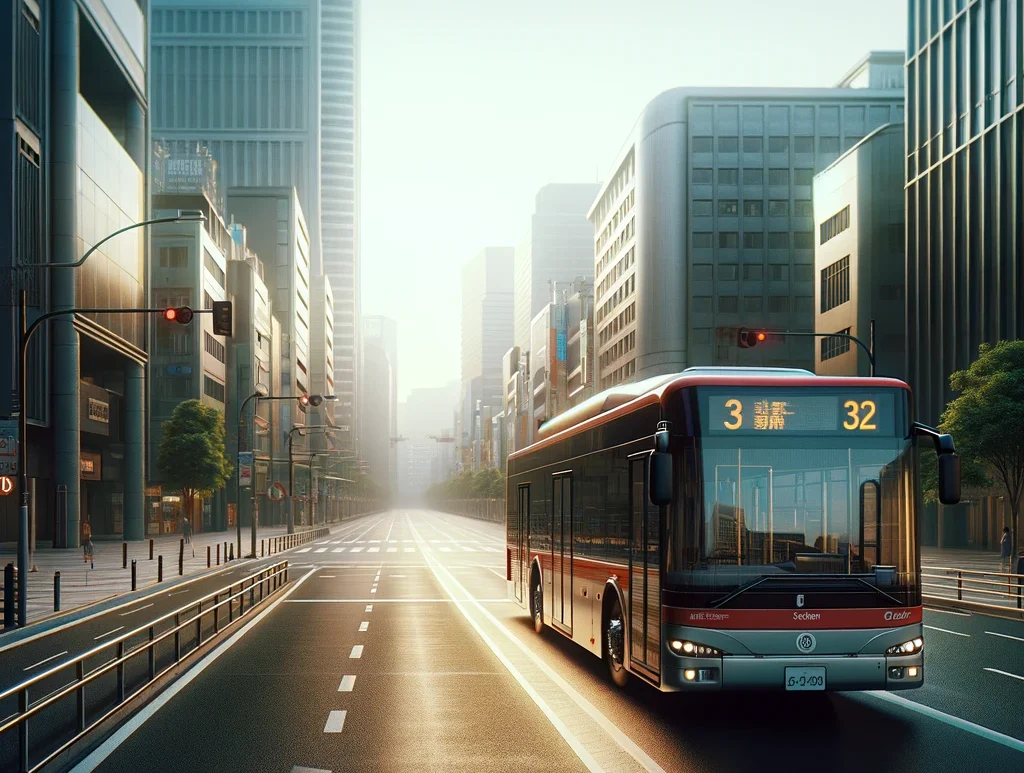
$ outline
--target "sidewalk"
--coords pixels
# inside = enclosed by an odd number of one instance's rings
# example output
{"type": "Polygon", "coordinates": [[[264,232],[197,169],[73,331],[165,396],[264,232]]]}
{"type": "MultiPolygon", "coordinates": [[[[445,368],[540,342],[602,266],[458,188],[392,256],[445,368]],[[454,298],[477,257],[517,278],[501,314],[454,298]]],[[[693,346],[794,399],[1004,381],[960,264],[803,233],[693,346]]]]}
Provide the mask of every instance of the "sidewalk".
{"type": "Polygon", "coordinates": [[[967,549],[942,549],[926,547],[922,547],[921,554],[922,569],[925,570],[929,566],[1000,572],[1000,560],[998,551],[986,551],[967,549]]]}
{"type": "MultiPolygon", "coordinates": [[[[149,540],[128,543],[128,568],[122,568],[122,541],[94,541],[94,569],[84,562],[82,549],[37,549],[30,559],[30,567],[33,563],[39,571],[28,574],[28,623],[34,622],[53,613],[54,572],[61,571],[61,612],[102,600],[131,590],[131,560],[137,560],[137,587],[141,589],[157,582],[158,556],[163,555],[163,582],[178,579],[179,534],[155,536],[153,560],[149,561],[149,540]]],[[[211,567],[217,567],[217,545],[221,546],[221,565],[225,563],[224,542],[235,544],[236,531],[210,532],[194,535],[191,543],[185,545],[183,575],[187,577],[207,570],[206,547],[211,546],[211,567]]],[[[286,526],[259,528],[258,540],[287,534],[286,526]]],[[[17,550],[9,548],[0,549],[0,569],[10,563],[17,565],[17,550]]],[[[245,528],[242,537],[243,554],[249,553],[250,531],[245,528]]],[[[297,527],[296,531],[305,531],[310,527],[297,527]]]]}
{"type": "MultiPolygon", "coordinates": [[[[924,595],[937,599],[957,600],[959,596],[962,601],[980,603],[1015,609],[1019,609],[1018,593],[1024,594],[1024,589],[1017,580],[1003,576],[998,552],[992,551],[922,548],[922,582],[924,595]],[[968,570],[972,573],[960,576],[960,588],[957,574],[945,570],[968,570]],[[973,572],[983,572],[992,574],[978,575],[973,572]]],[[[1016,571],[1015,564],[1009,571],[1016,571]]]]}

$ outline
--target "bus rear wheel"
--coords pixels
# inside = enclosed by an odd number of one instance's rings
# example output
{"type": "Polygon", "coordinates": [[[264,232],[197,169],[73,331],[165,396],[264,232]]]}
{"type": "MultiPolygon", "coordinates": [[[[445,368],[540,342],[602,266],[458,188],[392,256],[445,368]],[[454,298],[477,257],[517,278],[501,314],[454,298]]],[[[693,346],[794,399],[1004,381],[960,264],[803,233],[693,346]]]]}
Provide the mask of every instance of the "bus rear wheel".
{"type": "Polygon", "coordinates": [[[624,664],[624,645],[625,637],[623,612],[617,596],[615,596],[604,622],[604,641],[605,659],[608,666],[610,678],[617,687],[623,687],[628,683],[629,673],[624,664]]]}
{"type": "Polygon", "coordinates": [[[531,584],[531,588],[530,607],[534,625],[535,632],[539,634],[543,632],[543,591],[540,579],[538,573],[534,572],[531,584]]]}

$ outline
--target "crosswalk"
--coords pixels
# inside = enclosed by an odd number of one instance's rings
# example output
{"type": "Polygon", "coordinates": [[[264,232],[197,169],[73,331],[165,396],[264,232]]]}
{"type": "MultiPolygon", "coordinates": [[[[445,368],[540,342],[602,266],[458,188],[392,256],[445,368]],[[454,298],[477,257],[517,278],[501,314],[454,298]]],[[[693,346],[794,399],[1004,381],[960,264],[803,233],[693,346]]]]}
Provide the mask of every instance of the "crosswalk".
{"type": "MultiPolygon", "coordinates": [[[[381,552],[392,553],[417,553],[420,548],[408,545],[415,540],[331,540],[317,543],[320,547],[306,547],[298,549],[296,553],[302,554],[311,552],[318,553],[377,553],[381,552]]],[[[491,544],[485,544],[480,540],[431,540],[423,547],[424,553],[437,551],[447,553],[459,552],[470,553],[500,553],[501,549],[491,544]]]]}

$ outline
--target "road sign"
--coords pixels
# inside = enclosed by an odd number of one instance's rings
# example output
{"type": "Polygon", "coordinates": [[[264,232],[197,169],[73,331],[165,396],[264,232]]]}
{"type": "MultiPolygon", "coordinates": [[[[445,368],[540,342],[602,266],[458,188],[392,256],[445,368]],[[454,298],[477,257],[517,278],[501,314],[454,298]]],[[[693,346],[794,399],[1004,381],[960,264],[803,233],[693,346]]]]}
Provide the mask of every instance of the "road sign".
{"type": "Polygon", "coordinates": [[[10,420],[0,420],[0,475],[7,476],[17,475],[18,433],[18,422],[15,418],[10,420]]]}
{"type": "Polygon", "coordinates": [[[254,452],[238,452],[239,483],[240,487],[247,488],[252,485],[252,467],[254,459],[254,452]]]}
{"type": "Polygon", "coordinates": [[[9,476],[2,476],[0,479],[0,496],[6,496],[12,493],[15,487],[14,480],[9,476]]]}

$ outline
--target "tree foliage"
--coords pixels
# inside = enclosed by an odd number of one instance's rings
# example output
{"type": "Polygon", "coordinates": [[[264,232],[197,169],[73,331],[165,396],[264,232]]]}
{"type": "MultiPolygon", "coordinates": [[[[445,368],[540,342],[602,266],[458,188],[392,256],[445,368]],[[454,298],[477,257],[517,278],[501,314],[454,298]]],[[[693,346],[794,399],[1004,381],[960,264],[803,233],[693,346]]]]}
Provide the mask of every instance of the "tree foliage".
{"type": "Polygon", "coordinates": [[[186,516],[191,517],[195,497],[208,495],[223,487],[231,477],[232,467],[225,452],[225,432],[223,416],[216,410],[193,399],[180,403],[173,412],[171,418],[162,425],[163,435],[158,453],[157,466],[162,479],[168,488],[180,491],[184,500],[186,516]]]}
{"type": "MultiPolygon", "coordinates": [[[[961,459],[963,482],[968,486],[996,486],[1005,492],[1010,508],[1013,554],[1018,552],[1018,519],[1024,482],[1024,341],[1002,341],[995,345],[983,344],[979,349],[979,357],[966,369],[950,375],[950,387],[960,394],[945,407],[939,429],[952,435],[961,459]]],[[[935,485],[925,479],[926,490],[934,497],[935,485]]],[[[923,467],[934,478],[934,464],[923,463],[923,467]]]]}
{"type": "Polygon", "coordinates": [[[465,470],[450,478],[445,482],[432,486],[427,493],[428,502],[435,504],[447,501],[471,499],[502,499],[505,495],[505,477],[501,470],[494,468],[486,468],[476,471],[465,470]]]}

